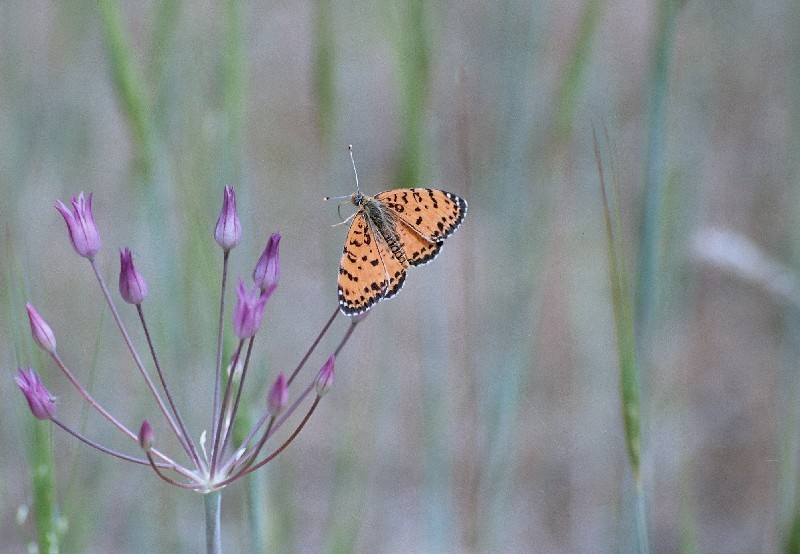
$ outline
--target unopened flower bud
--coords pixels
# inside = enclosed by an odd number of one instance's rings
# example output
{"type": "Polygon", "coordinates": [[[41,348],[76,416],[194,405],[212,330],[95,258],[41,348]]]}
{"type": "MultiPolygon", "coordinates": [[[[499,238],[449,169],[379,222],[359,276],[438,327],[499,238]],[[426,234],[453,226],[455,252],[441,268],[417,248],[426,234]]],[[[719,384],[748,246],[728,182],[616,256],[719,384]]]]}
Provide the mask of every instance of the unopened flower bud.
{"type": "Polygon", "coordinates": [[[284,374],[281,371],[268,394],[267,401],[268,409],[271,416],[277,416],[283,411],[288,403],[288,388],[284,374]]]}
{"type": "Polygon", "coordinates": [[[32,414],[38,419],[43,420],[48,420],[52,418],[56,408],[55,398],[50,393],[41,382],[35,371],[31,367],[26,371],[21,368],[18,368],[19,375],[15,377],[15,381],[24,395],[27,401],[32,414]]]}
{"type": "Polygon", "coordinates": [[[146,418],[142,423],[140,429],[138,437],[139,442],[140,446],[144,451],[148,451],[152,448],[154,437],[154,431],[146,418]]]}
{"type": "Polygon", "coordinates": [[[77,197],[71,196],[72,212],[59,200],[56,204],[56,208],[62,215],[67,225],[70,239],[74,249],[78,254],[91,260],[100,249],[101,242],[99,233],[94,221],[91,207],[92,199],[91,192],[85,200],[82,192],[77,197]]]}
{"type": "Polygon", "coordinates": [[[147,284],[144,278],[136,269],[133,263],[131,252],[128,248],[124,248],[120,253],[120,263],[119,288],[121,296],[125,302],[136,305],[141,304],[148,294],[148,289],[147,284]]]}
{"type": "Polygon", "coordinates": [[[218,244],[226,251],[231,249],[238,245],[241,239],[241,226],[239,217],[236,208],[235,196],[234,189],[229,185],[225,186],[223,204],[220,215],[217,222],[215,232],[215,238],[218,244]]]}
{"type": "Polygon", "coordinates": [[[259,259],[254,270],[253,275],[254,282],[262,290],[264,295],[268,297],[272,294],[277,287],[280,275],[279,244],[281,237],[280,233],[273,233],[269,239],[265,249],[259,259]]]}
{"type": "Polygon", "coordinates": [[[263,317],[267,297],[261,294],[260,290],[257,286],[251,291],[247,290],[243,281],[240,278],[237,290],[237,303],[233,312],[233,326],[236,336],[241,339],[248,338],[254,336],[261,324],[263,317]]]}
{"type": "Polygon", "coordinates": [[[49,325],[44,320],[30,303],[26,303],[26,308],[33,338],[37,345],[45,351],[52,354],[56,351],[56,340],[53,332],[49,325]]]}

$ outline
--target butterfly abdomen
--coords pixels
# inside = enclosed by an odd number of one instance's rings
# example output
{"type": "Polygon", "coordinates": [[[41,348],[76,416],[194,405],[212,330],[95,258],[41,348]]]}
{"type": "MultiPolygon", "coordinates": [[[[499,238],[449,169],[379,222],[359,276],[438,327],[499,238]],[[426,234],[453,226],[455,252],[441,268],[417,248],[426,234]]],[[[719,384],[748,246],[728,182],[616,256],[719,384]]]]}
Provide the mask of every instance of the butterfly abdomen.
{"type": "Polygon", "coordinates": [[[378,236],[378,241],[382,239],[391,252],[404,266],[408,266],[408,261],[402,245],[398,238],[395,221],[390,218],[385,208],[377,201],[373,199],[369,199],[364,201],[362,205],[365,215],[368,220],[375,229],[378,236]]]}

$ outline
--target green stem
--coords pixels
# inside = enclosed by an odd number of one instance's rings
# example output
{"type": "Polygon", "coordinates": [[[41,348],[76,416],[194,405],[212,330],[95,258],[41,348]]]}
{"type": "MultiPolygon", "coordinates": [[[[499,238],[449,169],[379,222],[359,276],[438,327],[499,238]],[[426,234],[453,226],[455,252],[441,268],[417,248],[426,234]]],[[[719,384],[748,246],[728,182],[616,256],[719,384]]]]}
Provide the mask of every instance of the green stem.
{"type": "Polygon", "coordinates": [[[206,548],[207,554],[221,554],[221,527],[220,523],[221,503],[221,491],[217,490],[205,494],[204,499],[206,526],[206,548]]]}
{"type": "Polygon", "coordinates": [[[35,420],[31,426],[33,439],[29,446],[30,460],[29,464],[33,488],[33,509],[38,540],[39,551],[50,553],[59,553],[60,538],[57,528],[55,489],[55,478],[50,435],[51,431],[51,426],[35,420]]]}
{"type": "Polygon", "coordinates": [[[99,0],[98,5],[105,42],[116,93],[130,129],[138,160],[144,173],[148,178],[152,177],[154,163],[153,126],[144,85],[135,61],[134,52],[124,27],[122,15],[117,0],[99,0]]]}
{"type": "Polygon", "coordinates": [[[652,61],[648,95],[649,95],[648,132],[645,173],[644,202],[638,272],[636,316],[638,336],[641,340],[639,346],[646,347],[655,313],[658,307],[658,282],[662,219],[666,145],[666,130],[672,50],[679,0],[661,0],[659,8],[659,20],[652,61]]]}

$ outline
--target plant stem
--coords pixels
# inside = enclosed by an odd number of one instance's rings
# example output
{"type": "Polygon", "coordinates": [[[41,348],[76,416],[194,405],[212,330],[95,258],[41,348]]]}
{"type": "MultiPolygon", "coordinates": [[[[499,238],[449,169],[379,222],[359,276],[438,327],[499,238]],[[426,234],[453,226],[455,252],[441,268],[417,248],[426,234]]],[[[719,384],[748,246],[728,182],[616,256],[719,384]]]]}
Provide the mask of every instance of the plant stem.
{"type": "Polygon", "coordinates": [[[222,279],[221,283],[220,306],[218,324],[217,349],[217,357],[215,371],[215,380],[213,404],[213,412],[211,444],[215,444],[218,422],[218,418],[221,418],[220,409],[220,390],[222,370],[223,344],[223,327],[225,308],[225,297],[229,251],[225,250],[223,257],[222,279]]]}
{"type": "Polygon", "coordinates": [[[206,548],[207,554],[221,554],[221,531],[220,524],[221,502],[221,491],[217,490],[204,494],[204,499],[206,526],[206,548]]]}

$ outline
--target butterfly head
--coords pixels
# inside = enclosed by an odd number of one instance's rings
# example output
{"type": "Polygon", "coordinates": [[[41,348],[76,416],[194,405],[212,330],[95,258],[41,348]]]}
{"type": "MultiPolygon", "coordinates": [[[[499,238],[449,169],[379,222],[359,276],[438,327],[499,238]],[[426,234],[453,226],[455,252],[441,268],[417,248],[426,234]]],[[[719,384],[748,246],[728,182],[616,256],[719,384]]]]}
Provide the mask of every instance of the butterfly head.
{"type": "Polygon", "coordinates": [[[350,197],[350,201],[354,206],[359,207],[362,205],[366,198],[360,191],[356,191],[358,192],[352,194],[350,197]]]}

